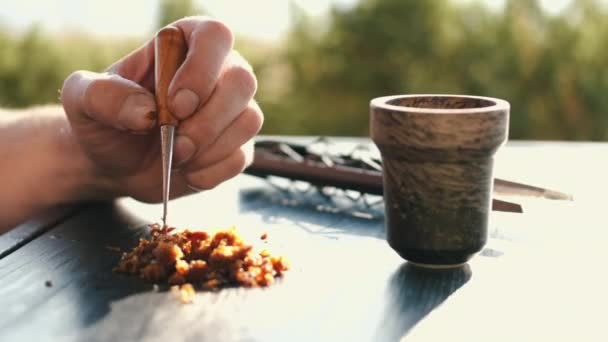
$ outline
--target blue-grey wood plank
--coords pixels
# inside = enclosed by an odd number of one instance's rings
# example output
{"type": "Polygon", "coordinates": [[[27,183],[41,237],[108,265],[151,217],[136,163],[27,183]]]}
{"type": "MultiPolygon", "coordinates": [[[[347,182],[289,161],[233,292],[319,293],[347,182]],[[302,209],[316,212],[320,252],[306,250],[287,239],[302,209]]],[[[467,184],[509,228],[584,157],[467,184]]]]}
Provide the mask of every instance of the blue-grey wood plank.
{"type": "Polygon", "coordinates": [[[72,206],[64,206],[52,209],[42,213],[31,219],[6,232],[0,236],[0,259],[13,252],[42,234],[64,219],[70,216],[77,210],[77,205],[72,206]]]}
{"type": "MultiPolygon", "coordinates": [[[[182,305],[168,291],[155,292],[152,285],[111,271],[120,256],[107,249],[107,245],[128,248],[145,232],[145,224],[159,218],[160,207],[143,205],[132,201],[88,205],[80,212],[0,260],[0,341],[24,340],[129,341],[339,341],[434,341],[438,340],[471,341],[608,340],[603,312],[608,305],[605,265],[608,255],[605,245],[608,237],[599,202],[576,198],[575,202],[535,201],[526,203],[526,214],[492,213],[490,239],[485,249],[465,267],[442,271],[420,270],[402,261],[384,242],[384,220],[371,209],[368,214],[339,205],[333,208],[325,200],[313,196],[287,197],[264,183],[246,176],[238,176],[234,183],[170,204],[173,223],[192,228],[236,224],[248,239],[290,258],[293,266],[284,279],[267,289],[231,289],[197,294],[194,304],[182,305]],[[256,239],[263,231],[269,233],[268,243],[256,239]]],[[[562,161],[573,160],[586,154],[587,148],[572,155],[539,148],[537,152],[519,145],[527,155],[532,171],[537,172],[548,162],[535,156],[554,154],[562,161]]],[[[604,173],[606,166],[593,160],[586,164],[581,158],[577,166],[590,175],[604,173]]],[[[559,179],[561,174],[576,173],[573,169],[551,167],[552,177],[559,179]]],[[[600,177],[587,177],[589,191],[602,184],[600,177]]]]}

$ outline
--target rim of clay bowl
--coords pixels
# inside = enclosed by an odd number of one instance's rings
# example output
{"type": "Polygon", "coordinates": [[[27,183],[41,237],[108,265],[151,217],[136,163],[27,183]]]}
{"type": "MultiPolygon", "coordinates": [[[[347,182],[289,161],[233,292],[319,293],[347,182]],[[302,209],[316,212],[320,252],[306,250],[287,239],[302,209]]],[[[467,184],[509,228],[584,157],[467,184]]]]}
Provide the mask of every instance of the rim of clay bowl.
{"type": "Polygon", "coordinates": [[[395,111],[431,114],[462,114],[481,113],[492,112],[502,110],[509,110],[510,106],[509,102],[498,98],[472,95],[448,94],[403,94],[399,95],[393,95],[378,97],[371,100],[371,105],[374,107],[395,111]],[[391,101],[414,98],[423,98],[426,97],[463,98],[493,102],[493,105],[481,107],[465,108],[456,108],[452,109],[442,108],[431,108],[403,106],[389,104],[391,101]]]}

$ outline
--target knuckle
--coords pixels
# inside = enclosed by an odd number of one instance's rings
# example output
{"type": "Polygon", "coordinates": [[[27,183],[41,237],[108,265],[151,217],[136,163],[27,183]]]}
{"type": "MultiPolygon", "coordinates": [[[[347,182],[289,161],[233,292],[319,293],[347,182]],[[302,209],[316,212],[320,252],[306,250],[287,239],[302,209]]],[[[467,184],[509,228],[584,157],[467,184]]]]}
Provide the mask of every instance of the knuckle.
{"type": "Polygon", "coordinates": [[[218,127],[210,122],[205,122],[199,126],[197,134],[202,146],[207,146],[217,139],[222,131],[218,127]]]}
{"type": "Polygon", "coordinates": [[[197,147],[199,151],[203,150],[212,144],[219,136],[221,132],[218,127],[208,120],[193,120],[192,121],[192,117],[181,124],[178,129],[178,134],[186,135],[192,139],[197,147]]]}
{"type": "Polygon", "coordinates": [[[233,172],[231,172],[232,175],[236,175],[241,172],[248,166],[250,158],[249,154],[247,150],[243,148],[240,148],[235,152],[234,159],[232,166],[231,164],[233,172]]]}
{"type": "Polygon", "coordinates": [[[262,112],[253,108],[248,108],[243,115],[244,116],[243,120],[245,121],[245,127],[248,129],[249,137],[252,137],[258,133],[262,127],[264,121],[264,117],[262,112]]]}
{"type": "Polygon", "coordinates": [[[81,78],[82,80],[83,74],[86,72],[83,70],[73,71],[64,81],[63,86],[64,89],[68,87],[69,87],[75,83],[78,83],[81,78]]]}
{"type": "Polygon", "coordinates": [[[83,70],[79,70],[73,72],[64,80],[61,91],[61,100],[64,104],[68,101],[80,100],[79,98],[82,94],[82,84],[84,79],[86,79],[86,75],[90,72],[83,70]]]}
{"type": "MultiPolygon", "coordinates": [[[[106,90],[109,84],[109,78],[96,78],[89,81],[85,89],[82,101],[83,101],[84,107],[94,111],[98,110],[98,108],[94,108],[94,104],[95,104],[94,100],[98,95],[106,90]]],[[[86,75],[83,76],[86,77],[86,75]]]]}
{"type": "Polygon", "coordinates": [[[234,42],[234,35],[231,29],[227,25],[220,21],[215,19],[206,18],[203,24],[205,33],[212,36],[219,41],[226,42],[228,46],[232,46],[234,42]]]}
{"type": "Polygon", "coordinates": [[[250,98],[254,96],[257,90],[257,79],[253,72],[246,65],[240,64],[236,64],[238,65],[233,65],[227,70],[225,75],[226,79],[235,84],[239,92],[245,96],[250,98]]]}
{"type": "Polygon", "coordinates": [[[93,78],[87,83],[89,83],[87,89],[89,91],[93,93],[93,95],[99,91],[104,91],[108,89],[114,79],[116,79],[116,76],[111,76],[107,75],[104,77],[93,78]]]}

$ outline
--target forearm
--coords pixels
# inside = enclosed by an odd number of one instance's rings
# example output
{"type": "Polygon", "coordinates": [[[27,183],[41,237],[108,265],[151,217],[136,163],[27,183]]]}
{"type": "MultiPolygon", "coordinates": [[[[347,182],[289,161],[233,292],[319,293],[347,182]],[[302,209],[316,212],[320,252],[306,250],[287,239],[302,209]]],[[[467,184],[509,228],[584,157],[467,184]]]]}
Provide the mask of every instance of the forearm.
{"type": "Polygon", "coordinates": [[[112,196],[107,183],[95,175],[95,168],[85,155],[72,135],[70,127],[60,106],[45,106],[22,110],[0,111],[0,159],[4,165],[0,169],[0,177],[3,181],[3,186],[0,191],[0,202],[2,206],[0,213],[0,234],[39,212],[57,205],[88,199],[108,197],[112,196]]]}

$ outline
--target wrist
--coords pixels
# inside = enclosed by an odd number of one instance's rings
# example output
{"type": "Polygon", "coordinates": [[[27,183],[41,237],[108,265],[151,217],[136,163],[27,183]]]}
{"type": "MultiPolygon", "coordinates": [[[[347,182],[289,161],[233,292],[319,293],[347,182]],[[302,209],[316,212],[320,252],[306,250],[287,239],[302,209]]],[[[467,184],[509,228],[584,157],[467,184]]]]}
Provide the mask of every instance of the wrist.
{"type": "Polygon", "coordinates": [[[32,155],[27,156],[40,167],[40,172],[31,174],[38,179],[32,177],[27,184],[29,188],[29,197],[41,210],[57,205],[86,200],[108,199],[118,196],[117,188],[111,179],[101,176],[96,167],[85,154],[73,133],[62,108],[58,106],[46,106],[30,109],[24,119],[23,139],[33,139],[28,147],[32,155]]]}
{"type": "Polygon", "coordinates": [[[60,159],[55,163],[51,163],[53,166],[49,173],[52,177],[58,181],[56,192],[59,196],[56,198],[50,197],[49,200],[53,202],[58,200],[63,203],[91,200],[99,200],[110,199],[119,196],[119,188],[116,183],[112,178],[105,176],[86,154],[73,132],[71,127],[61,108],[61,115],[56,115],[49,124],[55,128],[48,131],[55,132],[48,139],[54,153],[60,159]]]}

